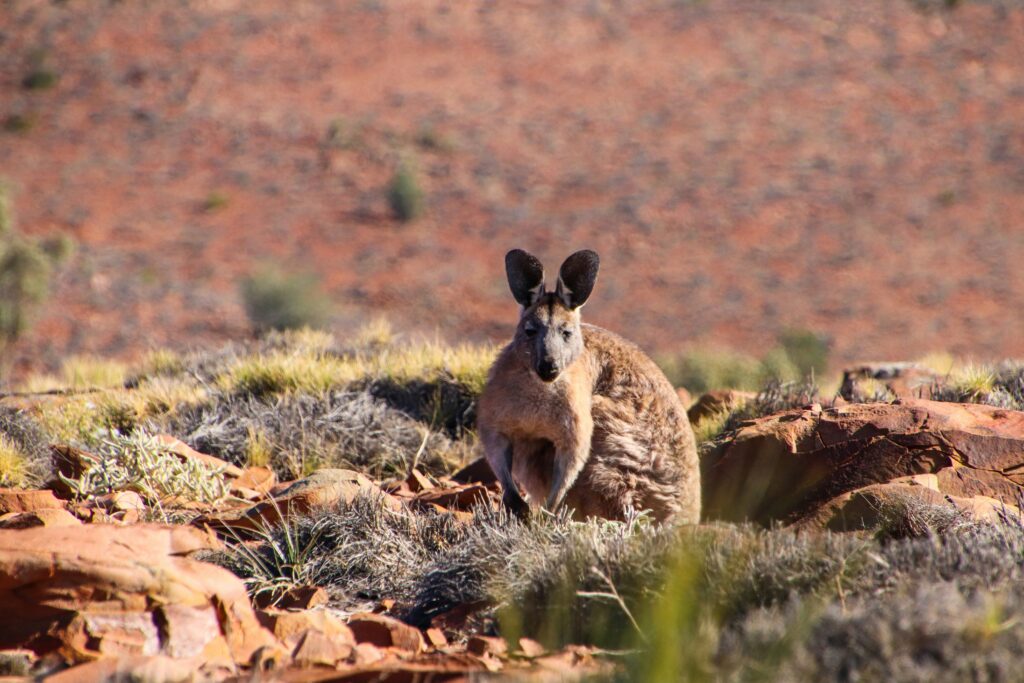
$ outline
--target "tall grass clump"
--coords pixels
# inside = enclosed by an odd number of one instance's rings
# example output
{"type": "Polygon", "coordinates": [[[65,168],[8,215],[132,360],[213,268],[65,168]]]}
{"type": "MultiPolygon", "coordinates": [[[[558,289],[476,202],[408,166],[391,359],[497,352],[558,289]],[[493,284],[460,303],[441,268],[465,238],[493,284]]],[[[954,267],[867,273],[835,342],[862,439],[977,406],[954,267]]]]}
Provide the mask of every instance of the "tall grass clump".
{"type": "Polygon", "coordinates": [[[26,458],[17,443],[6,435],[0,432],[0,487],[9,488],[24,485],[27,478],[27,467],[26,458]]]}
{"type": "Polygon", "coordinates": [[[40,424],[26,411],[8,406],[0,406],[0,486],[41,486],[52,474],[52,462],[49,437],[40,424]]]}

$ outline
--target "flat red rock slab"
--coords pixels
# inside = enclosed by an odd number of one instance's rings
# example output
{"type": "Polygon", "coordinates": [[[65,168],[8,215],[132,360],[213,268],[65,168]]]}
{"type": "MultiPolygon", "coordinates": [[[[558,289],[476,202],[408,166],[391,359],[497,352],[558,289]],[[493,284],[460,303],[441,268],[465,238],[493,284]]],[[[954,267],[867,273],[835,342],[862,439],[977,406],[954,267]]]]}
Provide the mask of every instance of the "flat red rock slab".
{"type": "Polygon", "coordinates": [[[0,514],[27,512],[45,509],[62,509],[66,507],[66,503],[55,496],[53,491],[45,489],[39,490],[1,488],[0,493],[0,514]]]}

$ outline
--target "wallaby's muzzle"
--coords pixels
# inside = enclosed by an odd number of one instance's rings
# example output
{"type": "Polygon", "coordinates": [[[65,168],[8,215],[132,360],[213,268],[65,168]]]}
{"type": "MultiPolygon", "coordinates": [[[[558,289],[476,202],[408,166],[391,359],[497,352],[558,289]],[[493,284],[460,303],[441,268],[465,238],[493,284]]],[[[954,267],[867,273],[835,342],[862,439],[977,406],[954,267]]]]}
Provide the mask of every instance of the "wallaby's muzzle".
{"type": "Polygon", "coordinates": [[[542,360],[537,364],[536,371],[539,377],[546,382],[550,382],[556,379],[559,374],[559,370],[551,360],[542,360]]]}

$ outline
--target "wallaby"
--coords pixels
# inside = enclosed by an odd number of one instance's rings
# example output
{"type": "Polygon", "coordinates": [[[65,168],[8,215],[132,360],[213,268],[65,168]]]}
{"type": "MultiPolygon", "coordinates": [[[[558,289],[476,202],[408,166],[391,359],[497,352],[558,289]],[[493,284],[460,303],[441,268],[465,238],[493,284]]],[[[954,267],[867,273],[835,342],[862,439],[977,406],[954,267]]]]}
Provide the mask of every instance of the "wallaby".
{"type": "Polygon", "coordinates": [[[622,519],[632,510],[650,510],[656,520],[697,523],[700,511],[700,476],[694,435],[678,395],[656,364],[634,344],[600,327],[581,323],[580,310],[594,288],[599,266],[599,255],[587,249],[573,253],[561,266],[554,292],[546,291],[542,262],[517,248],[506,255],[506,271],[512,295],[522,308],[515,335],[494,362],[478,405],[478,429],[486,458],[503,488],[503,504],[520,516],[528,514],[530,504],[554,511],[563,503],[579,517],[622,519]]]}

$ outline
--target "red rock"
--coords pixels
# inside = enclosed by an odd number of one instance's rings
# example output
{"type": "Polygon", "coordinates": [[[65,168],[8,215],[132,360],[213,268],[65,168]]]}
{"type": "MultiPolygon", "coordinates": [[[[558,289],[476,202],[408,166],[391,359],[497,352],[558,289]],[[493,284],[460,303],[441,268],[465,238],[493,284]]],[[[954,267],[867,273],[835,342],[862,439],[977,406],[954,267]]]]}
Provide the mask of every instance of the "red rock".
{"type": "Polygon", "coordinates": [[[0,516],[0,529],[18,529],[39,526],[70,526],[81,525],[81,521],[69,512],[63,509],[42,509],[29,512],[9,513],[0,516]]]}
{"type": "Polygon", "coordinates": [[[262,593],[253,600],[256,606],[265,609],[269,608],[288,609],[308,609],[324,605],[329,602],[329,597],[326,591],[322,587],[312,586],[295,586],[288,589],[281,594],[262,593]]]}
{"type": "Polygon", "coordinates": [[[887,390],[893,398],[931,398],[931,388],[940,378],[932,370],[914,363],[864,363],[844,370],[842,382],[839,393],[846,401],[862,401],[873,398],[865,392],[873,391],[869,385],[873,382],[887,390]]]}
{"type": "Polygon", "coordinates": [[[65,502],[57,498],[51,490],[29,490],[2,488],[0,492],[0,514],[27,512],[45,509],[62,509],[66,506],[65,502]]]}
{"type": "Polygon", "coordinates": [[[485,485],[496,484],[496,477],[485,458],[481,457],[461,469],[451,476],[450,479],[455,482],[464,484],[477,483],[485,485]]]}
{"type": "Polygon", "coordinates": [[[418,469],[413,468],[405,480],[411,492],[416,493],[434,489],[435,485],[422,473],[418,469]]]}
{"type": "Polygon", "coordinates": [[[311,631],[319,632],[340,646],[344,645],[349,650],[341,657],[348,657],[356,643],[355,637],[351,629],[339,618],[329,611],[322,610],[289,611],[277,610],[257,611],[257,616],[261,624],[274,634],[276,638],[290,647],[295,647],[301,634],[311,631]]]}
{"type": "Polygon", "coordinates": [[[302,633],[292,654],[293,661],[300,666],[321,666],[334,667],[336,663],[349,657],[354,649],[350,643],[340,643],[316,630],[307,630],[302,633]]]}
{"type": "Polygon", "coordinates": [[[163,683],[184,683],[196,680],[199,662],[187,660],[177,660],[166,656],[156,655],[154,656],[127,656],[114,659],[104,659],[73,667],[46,677],[47,683],[95,683],[99,681],[159,681],[163,683]]]}
{"type": "Polygon", "coordinates": [[[379,614],[367,613],[360,613],[350,617],[347,623],[358,643],[370,643],[378,647],[393,647],[418,653],[424,649],[424,641],[421,632],[417,629],[394,618],[379,614]]]}
{"type": "Polygon", "coordinates": [[[492,492],[485,486],[481,484],[467,484],[448,489],[438,489],[428,490],[416,495],[414,499],[418,504],[436,505],[446,509],[466,511],[477,505],[488,503],[491,499],[492,492]]]}
{"type": "Polygon", "coordinates": [[[380,648],[373,644],[368,642],[359,643],[355,646],[352,657],[353,663],[357,666],[362,666],[371,665],[381,661],[385,658],[385,654],[380,648]]]}
{"type": "MultiPolygon", "coordinates": [[[[65,445],[53,445],[51,449],[55,470],[68,479],[76,480],[81,478],[85,471],[101,461],[101,457],[76,448],[65,445]]],[[[73,492],[58,476],[46,484],[62,497],[67,498],[71,497],[73,492]]]]}
{"type": "Polygon", "coordinates": [[[477,635],[469,638],[466,645],[467,651],[479,656],[487,654],[498,656],[502,656],[508,653],[508,647],[506,641],[502,638],[477,635]]]}
{"type": "Polygon", "coordinates": [[[679,398],[680,402],[684,408],[688,408],[693,402],[692,396],[686,388],[682,387],[678,387],[676,390],[677,395],[679,398]]]}
{"type": "Polygon", "coordinates": [[[437,649],[447,647],[448,643],[447,639],[441,629],[431,627],[424,632],[424,636],[427,643],[430,647],[437,649]]]}
{"type": "Polygon", "coordinates": [[[244,469],[238,477],[230,483],[230,491],[236,495],[242,492],[259,497],[270,495],[270,492],[277,483],[277,477],[271,469],[264,467],[249,467],[244,469]]]}
{"type": "Polygon", "coordinates": [[[524,656],[532,658],[543,656],[547,652],[546,648],[538,642],[529,638],[524,637],[519,639],[518,643],[521,651],[524,656]]]}
{"type": "Polygon", "coordinates": [[[741,427],[734,439],[705,456],[702,465],[706,518],[737,521],[747,519],[767,524],[773,520],[797,521],[839,495],[874,484],[883,484],[908,475],[933,473],[943,485],[943,492],[965,498],[987,496],[1013,507],[1024,490],[1024,413],[979,405],[947,403],[905,398],[895,403],[855,404],[823,410],[795,410],[752,421],[741,427]]]}
{"type": "Polygon", "coordinates": [[[114,512],[132,510],[140,511],[146,509],[145,503],[140,495],[133,491],[117,491],[94,498],[90,502],[91,505],[105,511],[114,512]]]}
{"type": "Polygon", "coordinates": [[[198,517],[193,523],[198,526],[208,526],[218,531],[235,530],[254,530],[279,523],[293,515],[305,515],[316,509],[324,509],[343,504],[348,504],[358,495],[378,496],[382,505],[394,510],[402,510],[401,502],[387,494],[361,473],[340,469],[322,469],[301,480],[296,481],[273,495],[272,499],[248,508],[214,513],[198,517]]]}
{"type": "Polygon", "coordinates": [[[82,661],[110,654],[187,654],[201,649],[204,658],[220,653],[236,662],[246,662],[257,648],[278,642],[256,620],[242,582],[227,570],[181,556],[211,545],[206,536],[189,527],[87,525],[74,527],[45,527],[0,531],[0,614],[18,614],[18,619],[0,619],[0,647],[30,646],[44,653],[58,646],[70,661],[82,661]],[[156,638],[154,624],[165,624],[167,638],[156,638]],[[57,642],[41,637],[44,633],[57,637],[57,642]]]}

